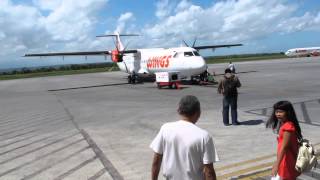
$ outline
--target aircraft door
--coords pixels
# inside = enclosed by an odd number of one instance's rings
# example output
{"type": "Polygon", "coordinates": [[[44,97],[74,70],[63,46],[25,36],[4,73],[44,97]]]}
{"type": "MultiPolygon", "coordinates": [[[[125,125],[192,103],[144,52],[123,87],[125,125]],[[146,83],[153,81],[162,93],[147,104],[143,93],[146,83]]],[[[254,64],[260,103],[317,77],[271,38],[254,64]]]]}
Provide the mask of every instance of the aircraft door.
{"type": "Polygon", "coordinates": [[[133,70],[135,73],[139,72],[139,71],[141,68],[141,53],[139,50],[138,52],[134,54],[133,69],[133,70]]]}

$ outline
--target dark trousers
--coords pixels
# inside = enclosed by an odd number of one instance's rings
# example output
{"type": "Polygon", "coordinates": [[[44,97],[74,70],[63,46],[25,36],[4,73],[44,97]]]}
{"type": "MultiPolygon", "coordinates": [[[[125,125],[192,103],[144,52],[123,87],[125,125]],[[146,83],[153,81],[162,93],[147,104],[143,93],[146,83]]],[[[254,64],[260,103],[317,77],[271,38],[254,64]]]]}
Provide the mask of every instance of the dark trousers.
{"type": "Polygon", "coordinates": [[[232,124],[236,124],[238,123],[237,118],[237,96],[232,96],[228,97],[224,96],[223,101],[223,123],[225,124],[229,124],[229,106],[231,106],[231,110],[232,124]]]}

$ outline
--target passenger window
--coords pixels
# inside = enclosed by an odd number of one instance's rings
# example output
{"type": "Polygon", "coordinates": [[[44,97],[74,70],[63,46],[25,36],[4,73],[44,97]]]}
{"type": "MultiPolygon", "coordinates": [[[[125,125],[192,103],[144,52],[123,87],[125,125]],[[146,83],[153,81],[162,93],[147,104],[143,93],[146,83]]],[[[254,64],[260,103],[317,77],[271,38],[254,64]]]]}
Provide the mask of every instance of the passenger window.
{"type": "Polygon", "coordinates": [[[184,52],[184,56],[187,57],[193,56],[193,53],[191,52],[184,52]]]}

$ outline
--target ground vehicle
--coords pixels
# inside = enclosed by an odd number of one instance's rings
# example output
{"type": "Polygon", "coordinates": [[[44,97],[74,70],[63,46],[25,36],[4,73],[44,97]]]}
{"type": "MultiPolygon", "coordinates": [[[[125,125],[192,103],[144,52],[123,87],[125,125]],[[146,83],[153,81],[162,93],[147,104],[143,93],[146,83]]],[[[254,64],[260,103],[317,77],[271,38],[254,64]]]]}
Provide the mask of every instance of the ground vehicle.
{"type": "Polygon", "coordinates": [[[156,82],[157,86],[159,89],[165,86],[168,86],[169,88],[178,89],[180,88],[180,73],[176,71],[172,71],[174,72],[159,72],[155,73],[156,75],[156,82]]]}

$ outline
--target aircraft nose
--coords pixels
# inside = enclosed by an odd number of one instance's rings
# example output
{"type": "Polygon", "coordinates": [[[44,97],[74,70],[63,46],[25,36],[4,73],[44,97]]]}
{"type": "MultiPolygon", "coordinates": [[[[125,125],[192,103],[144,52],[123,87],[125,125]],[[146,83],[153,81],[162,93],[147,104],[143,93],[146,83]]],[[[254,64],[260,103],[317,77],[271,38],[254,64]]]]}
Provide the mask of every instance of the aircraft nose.
{"type": "Polygon", "coordinates": [[[202,58],[200,58],[197,62],[197,68],[198,68],[204,71],[207,70],[207,65],[204,59],[202,58]]]}
{"type": "Polygon", "coordinates": [[[289,56],[290,52],[288,51],[286,51],[285,54],[287,56],[289,56]]]}

